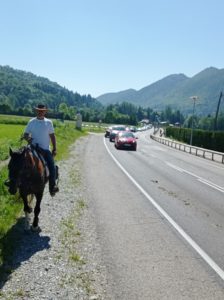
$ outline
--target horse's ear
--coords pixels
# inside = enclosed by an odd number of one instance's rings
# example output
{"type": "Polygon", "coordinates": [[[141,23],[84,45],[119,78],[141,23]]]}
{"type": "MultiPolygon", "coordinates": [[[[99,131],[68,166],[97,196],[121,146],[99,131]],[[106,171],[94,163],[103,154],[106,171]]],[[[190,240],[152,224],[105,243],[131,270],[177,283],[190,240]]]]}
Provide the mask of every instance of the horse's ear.
{"type": "Polygon", "coordinates": [[[9,152],[10,156],[12,156],[13,152],[11,148],[9,148],[9,152]]]}

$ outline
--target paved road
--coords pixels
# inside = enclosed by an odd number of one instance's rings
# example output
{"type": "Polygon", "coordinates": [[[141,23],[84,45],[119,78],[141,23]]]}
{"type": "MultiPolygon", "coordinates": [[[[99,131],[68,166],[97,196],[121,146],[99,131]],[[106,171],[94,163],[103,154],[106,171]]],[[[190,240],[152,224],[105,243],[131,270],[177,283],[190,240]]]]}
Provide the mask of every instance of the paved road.
{"type": "Polygon", "coordinates": [[[90,208],[94,212],[99,242],[102,249],[102,259],[108,271],[109,293],[111,299],[121,300],[154,299],[224,299],[223,271],[224,267],[223,247],[224,209],[223,201],[224,185],[224,168],[219,164],[201,159],[157,143],[149,138],[149,132],[141,132],[139,136],[137,152],[116,150],[113,143],[101,135],[90,135],[86,146],[84,167],[90,208]],[[190,245],[191,237],[196,244],[190,245]],[[176,230],[173,225],[177,226],[181,233],[176,230]],[[211,261],[203,259],[203,255],[211,261]]]}

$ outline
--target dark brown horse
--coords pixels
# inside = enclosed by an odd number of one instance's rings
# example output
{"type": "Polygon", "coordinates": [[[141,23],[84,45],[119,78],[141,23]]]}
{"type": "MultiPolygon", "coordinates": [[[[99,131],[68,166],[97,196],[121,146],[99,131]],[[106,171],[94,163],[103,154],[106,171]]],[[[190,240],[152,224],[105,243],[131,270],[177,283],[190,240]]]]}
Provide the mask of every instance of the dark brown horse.
{"type": "Polygon", "coordinates": [[[10,148],[10,160],[8,165],[9,175],[9,179],[7,183],[6,183],[9,188],[9,192],[14,195],[18,190],[20,195],[23,200],[24,206],[24,210],[27,220],[26,224],[29,228],[29,218],[32,208],[28,200],[28,195],[35,195],[36,203],[34,209],[34,217],[32,225],[32,229],[36,231],[40,228],[38,226],[41,201],[43,196],[45,185],[48,179],[46,175],[43,161],[40,158],[35,151],[32,150],[31,146],[26,146],[16,151],[12,151],[10,148]]]}

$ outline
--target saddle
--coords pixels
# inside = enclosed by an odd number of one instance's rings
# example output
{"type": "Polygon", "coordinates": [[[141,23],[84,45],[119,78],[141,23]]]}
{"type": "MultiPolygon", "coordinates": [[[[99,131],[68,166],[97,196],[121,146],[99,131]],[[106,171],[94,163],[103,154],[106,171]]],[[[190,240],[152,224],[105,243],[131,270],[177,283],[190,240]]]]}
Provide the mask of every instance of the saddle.
{"type": "MultiPolygon", "coordinates": [[[[45,176],[48,180],[49,176],[50,172],[49,173],[49,168],[45,159],[42,153],[42,149],[37,145],[35,146],[31,144],[29,145],[33,154],[34,155],[38,158],[40,159],[43,164],[45,172],[45,176]]],[[[58,185],[59,179],[59,168],[55,163],[55,173],[56,185],[58,185]]]]}
{"type": "Polygon", "coordinates": [[[49,169],[46,161],[44,157],[41,152],[41,150],[37,145],[36,147],[32,145],[30,145],[28,146],[33,155],[41,161],[44,167],[44,170],[45,176],[48,180],[49,176],[49,169]]]}

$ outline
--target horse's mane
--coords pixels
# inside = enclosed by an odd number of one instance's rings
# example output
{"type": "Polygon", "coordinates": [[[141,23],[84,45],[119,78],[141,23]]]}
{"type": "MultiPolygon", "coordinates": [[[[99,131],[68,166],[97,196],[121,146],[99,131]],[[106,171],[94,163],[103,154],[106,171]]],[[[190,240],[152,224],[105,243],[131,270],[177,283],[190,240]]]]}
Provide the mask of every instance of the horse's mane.
{"type": "Polygon", "coordinates": [[[13,149],[13,154],[19,155],[23,155],[22,154],[25,150],[26,148],[27,150],[27,146],[24,146],[18,149],[14,150],[13,149]]]}

